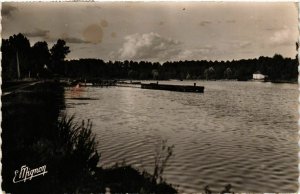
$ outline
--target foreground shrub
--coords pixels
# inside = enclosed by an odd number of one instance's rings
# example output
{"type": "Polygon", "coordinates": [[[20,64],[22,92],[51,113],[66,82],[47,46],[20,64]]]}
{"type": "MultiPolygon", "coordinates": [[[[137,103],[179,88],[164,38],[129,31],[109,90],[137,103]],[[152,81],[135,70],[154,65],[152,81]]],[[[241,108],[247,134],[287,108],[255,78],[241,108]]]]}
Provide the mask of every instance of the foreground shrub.
{"type": "Polygon", "coordinates": [[[70,192],[70,191],[74,192],[80,189],[87,178],[93,174],[96,168],[99,161],[100,156],[97,151],[96,148],[97,143],[95,139],[95,136],[92,132],[92,123],[88,120],[85,124],[85,120],[79,125],[74,121],[74,117],[68,117],[65,115],[63,115],[58,122],[57,127],[57,131],[58,137],[54,140],[55,148],[55,156],[56,161],[53,165],[57,166],[58,177],[63,190],[70,192]]]}
{"type": "Polygon", "coordinates": [[[164,171],[171,156],[172,156],[173,152],[174,145],[170,146],[167,146],[167,140],[162,140],[160,147],[156,151],[154,167],[154,169],[152,177],[152,181],[158,183],[159,183],[163,182],[163,178],[162,176],[164,171]]]}

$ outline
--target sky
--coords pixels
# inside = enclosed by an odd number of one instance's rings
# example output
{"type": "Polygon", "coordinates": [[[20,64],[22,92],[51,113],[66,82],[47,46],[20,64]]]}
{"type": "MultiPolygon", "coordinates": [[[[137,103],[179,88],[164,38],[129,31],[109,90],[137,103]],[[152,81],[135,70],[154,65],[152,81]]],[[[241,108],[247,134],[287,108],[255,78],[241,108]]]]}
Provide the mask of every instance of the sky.
{"type": "Polygon", "coordinates": [[[22,33],[30,40],[31,45],[38,41],[47,41],[50,48],[58,39],[64,39],[72,52],[67,57],[68,59],[89,58],[98,58],[106,61],[124,60],[161,62],[183,60],[226,60],[256,58],[260,56],[272,56],[277,53],[287,57],[294,58],[296,54],[295,43],[298,38],[298,13],[296,4],[292,2],[281,3],[277,2],[266,3],[260,2],[95,2],[27,2],[11,3],[2,3],[2,38],[7,38],[13,34],[22,33]]]}

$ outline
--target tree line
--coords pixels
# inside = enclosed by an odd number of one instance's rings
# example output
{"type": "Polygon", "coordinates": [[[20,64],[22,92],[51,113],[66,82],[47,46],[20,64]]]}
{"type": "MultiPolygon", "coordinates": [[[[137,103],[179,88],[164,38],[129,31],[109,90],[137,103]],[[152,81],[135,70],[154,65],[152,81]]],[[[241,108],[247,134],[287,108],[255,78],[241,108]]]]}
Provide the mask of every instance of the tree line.
{"type": "Polygon", "coordinates": [[[31,46],[28,38],[23,35],[24,34],[19,33],[19,34],[11,36],[7,39],[2,39],[2,44],[1,48],[2,54],[2,77],[3,81],[9,80],[26,78],[30,77],[33,78],[48,77],[54,74],[64,74],[63,66],[64,60],[67,54],[71,52],[69,48],[64,40],[58,39],[51,49],[48,48],[48,43],[44,41],[40,41],[31,46]]]}
{"type": "Polygon", "coordinates": [[[116,78],[119,79],[139,79],[143,80],[148,79],[158,79],[162,80],[171,79],[204,79],[209,80],[228,79],[247,80],[252,79],[252,74],[259,72],[264,75],[268,75],[269,79],[274,81],[278,80],[293,81],[297,80],[298,73],[297,69],[298,65],[298,59],[285,58],[280,55],[276,54],[272,57],[260,57],[257,59],[247,59],[227,61],[208,61],[204,60],[198,61],[184,61],[166,62],[162,64],[142,61],[141,62],[129,61],[113,61],[105,62],[99,59],[84,59],[65,61],[65,75],[75,78],[100,77],[106,79],[116,78]]]}
{"type": "Polygon", "coordinates": [[[110,61],[106,62],[100,59],[92,59],[64,60],[66,56],[70,51],[64,40],[59,39],[49,51],[47,42],[37,42],[31,47],[28,39],[23,34],[18,34],[2,40],[2,51],[3,55],[2,62],[2,74],[3,79],[12,79],[16,78],[16,65],[17,55],[19,59],[21,75],[26,78],[30,75],[34,77],[52,76],[55,74],[66,77],[73,78],[92,78],[115,79],[158,79],[162,80],[169,79],[205,79],[209,80],[228,79],[247,80],[252,79],[252,75],[257,72],[268,76],[271,81],[296,81],[298,74],[298,55],[294,58],[285,58],[277,53],[272,57],[266,57],[262,56],[254,59],[248,59],[220,61],[195,60],[187,61],[168,61],[163,63],[144,61],[110,61]]]}

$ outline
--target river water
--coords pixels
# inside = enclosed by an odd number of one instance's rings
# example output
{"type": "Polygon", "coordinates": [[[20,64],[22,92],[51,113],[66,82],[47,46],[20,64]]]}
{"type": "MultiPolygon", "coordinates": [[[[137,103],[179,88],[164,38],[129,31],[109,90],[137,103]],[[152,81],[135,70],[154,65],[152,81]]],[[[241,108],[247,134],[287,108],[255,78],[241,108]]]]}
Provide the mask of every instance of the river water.
{"type": "MultiPolygon", "coordinates": [[[[99,143],[98,149],[101,154],[100,166],[107,167],[123,161],[136,167],[151,172],[153,171],[155,155],[162,139],[167,140],[167,145],[174,145],[173,153],[163,175],[167,182],[176,185],[179,192],[204,192],[203,188],[208,184],[213,192],[220,192],[226,184],[231,184],[234,192],[296,192],[298,188],[298,146],[297,141],[298,127],[297,122],[298,118],[297,107],[298,92],[296,84],[277,84],[254,82],[214,81],[196,81],[198,85],[206,86],[204,94],[194,93],[185,93],[134,88],[116,87],[105,88],[89,87],[77,89],[67,89],[65,95],[68,115],[75,114],[77,119],[91,119],[93,123],[93,129],[99,143]]],[[[194,81],[167,81],[160,83],[193,85],[194,81]]]]}

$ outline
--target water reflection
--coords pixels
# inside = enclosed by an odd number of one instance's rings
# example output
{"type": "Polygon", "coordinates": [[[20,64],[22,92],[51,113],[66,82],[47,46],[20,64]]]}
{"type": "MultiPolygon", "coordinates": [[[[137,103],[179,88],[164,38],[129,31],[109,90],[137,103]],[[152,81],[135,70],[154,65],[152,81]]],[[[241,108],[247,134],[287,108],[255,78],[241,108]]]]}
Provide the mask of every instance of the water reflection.
{"type": "MultiPolygon", "coordinates": [[[[66,99],[67,104],[72,103],[74,107],[67,109],[71,114],[75,113],[77,117],[90,119],[94,122],[93,128],[100,142],[99,149],[102,155],[101,160],[101,165],[108,166],[125,159],[127,163],[132,164],[152,172],[156,145],[161,138],[168,139],[168,143],[175,145],[173,156],[170,160],[170,164],[165,171],[165,178],[170,182],[179,186],[180,191],[189,192],[203,192],[203,188],[208,185],[216,190],[221,191],[229,182],[235,192],[296,192],[298,175],[297,160],[298,149],[297,144],[297,85],[287,84],[277,84],[246,82],[197,82],[197,84],[206,86],[204,94],[185,93],[151,90],[143,90],[136,88],[87,88],[82,92],[81,96],[100,99],[91,101],[85,99],[85,106],[75,105],[74,104],[83,102],[75,99],[66,99]]],[[[191,84],[194,82],[174,82],[173,83],[191,84]]],[[[66,98],[70,95],[71,91],[66,91],[66,98]]]]}

